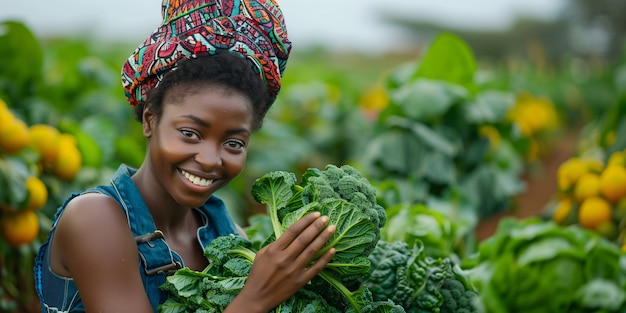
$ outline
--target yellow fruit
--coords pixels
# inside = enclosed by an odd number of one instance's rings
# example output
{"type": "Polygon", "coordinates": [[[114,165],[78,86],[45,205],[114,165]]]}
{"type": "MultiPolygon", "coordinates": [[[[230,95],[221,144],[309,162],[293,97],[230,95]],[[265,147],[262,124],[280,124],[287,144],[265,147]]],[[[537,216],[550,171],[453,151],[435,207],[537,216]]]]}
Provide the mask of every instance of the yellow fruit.
{"type": "Polygon", "coordinates": [[[626,156],[624,152],[623,151],[619,151],[611,154],[607,162],[607,166],[613,165],[624,166],[626,165],[626,156]]]}
{"type": "Polygon", "coordinates": [[[622,252],[626,252],[626,242],[621,248],[622,252]]]}
{"type": "Polygon", "coordinates": [[[38,210],[44,207],[48,199],[48,192],[47,188],[43,182],[39,178],[35,176],[30,176],[26,182],[26,186],[28,193],[28,202],[26,208],[28,210],[38,210]]]}
{"type": "Polygon", "coordinates": [[[50,125],[44,124],[35,124],[30,127],[30,145],[41,154],[42,162],[46,167],[52,166],[56,161],[58,157],[59,145],[59,138],[60,134],[57,129],[50,125]]]}
{"type": "Polygon", "coordinates": [[[611,165],[604,169],[604,170],[600,176],[600,190],[602,195],[611,201],[615,202],[626,196],[626,168],[619,166],[615,165],[611,165]]]}
{"type": "Polygon", "coordinates": [[[359,102],[359,106],[365,116],[369,119],[375,119],[379,112],[386,108],[389,104],[390,100],[385,89],[381,87],[375,87],[369,91],[361,98],[359,102]]]}
{"type": "Polygon", "coordinates": [[[573,204],[571,199],[567,198],[562,198],[564,199],[560,199],[558,203],[555,211],[553,215],[553,221],[558,224],[562,224],[569,215],[571,213],[573,204]]]}
{"type": "Polygon", "coordinates": [[[13,114],[4,103],[0,101],[0,131],[6,126],[11,124],[15,118],[13,114]]]}
{"type": "Polygon", "coordinates": [[[604,223],[610,222],[612,219],[612,214],[611,207],[610,203],[606,200],[600,197],[591,197],[586,199],[581,203],[578,214],[578,223],[583,227],[590,229],[595,229],[599,226],[604,223]]]}
{"type": "Polygon", "coordinates": [[[582,175],[578,180],[574,188],[574,196],[576,200],[581,201],[587,198],[597,196],[600,194],[600,176],[596,174],[590,172],[582,175]]]}
{"type": "Polygon", "coordinates": [[[62,179],[67,180],[72,180],[81,168],[82,164],[82,157],[76,145],[76,140],[72,135],[66,134],[61,134],[59,140],[60,140],[57,160],[52,169],[53,173],[62,179]]]}
{"type": "Polygon", "coordinates": [[[582,175],[587,172],[587,167],[585,163],[579,158],[573,157],[575,158],[571,158],[560,165],[558,171],[558,175],[567,178],[571,183],[575,183],[578,179],[582,175]]]}
{"type": "Polygon", "coordinates": [[[484,125],[479,128],[479,135],[489,140],[491,148],[494,149],[498,147],[501,141],[501,136],[498,130],[494,127],[490,125],[484,125]]]}
{"type": "Polygon", "coordinates": [[[1,226],[2,224],[2,233],[7,243],[14,247],[30,243],[35,240],[39,232],[39,221],[35,212],[26,210],[11,214],[6,214],[2,215],[1,226]]]}
{"type": "Polygon", "coordinates": [[[598,159],[590,157],[585,157],[587,158],[581,158],[581,160],[584,164],[588,172],[597,173],[597,174],[601,173],[604,168],[604,166],[603,162],[598,159]]]}
{"type": "Polygon", "coordinates": [[[0,131],[0,150],[12,154],[17,153],[27,146],[29,142],[29,128],[22,120],[14,118],[8,125],[3,125],[0,131]]]}

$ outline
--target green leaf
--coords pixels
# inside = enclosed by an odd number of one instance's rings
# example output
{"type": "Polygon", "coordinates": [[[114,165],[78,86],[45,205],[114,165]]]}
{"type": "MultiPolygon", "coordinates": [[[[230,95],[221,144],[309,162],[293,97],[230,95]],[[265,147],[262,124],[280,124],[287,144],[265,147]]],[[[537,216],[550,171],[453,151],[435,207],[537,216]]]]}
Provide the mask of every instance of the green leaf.
{"type": "Polygon", "coordinates": [[[459,86],[440,81],[425,79],[418,79],[402,85],[397,89],[390,91],[390,98],[394,106],[398,106],[407,118],[422,121],[429,120],[440,117],[446,113],[454,104],[467,97],[467,90],[459,86]]]}
{"type": "Polygon", "coordinates": [[[0,64],[0,78],[10,78],[9,82],[13,84],[19,98],[24,98],[32,93],[32,84],[39,80],[42,72],[43,56],[42,49],[38,41],[33,34],[23,23],[15,21],[5,21],[0,24],[0,60],[4,60],[0,64]]]}
{"type": "Polygon", "coordinates": [[[421,176],[421,171],[420,169],[423,165],[423,152],[425,147],[423,143],[418,140],[408,132],[403,130],[391,130],[376,137],[370,142],[366,155],[366,159],[372,160],[370,162],[383,171],[381,177],[388,173],[392,173],[404,177],[410,175],[421,176]]]}
{"type": "Polygon", "coordinates": [[[603,279],[595,279],[590,281],[578,290],[577,295],[580,299],[581,304],[586,307],[593,308],[599,308],[613,312],[619,310],[626,301],[626,293],[623,288],[617,285],[615,281],[603,279]]]}
{"type": "Polygon", "coordinates": [[[486,91],[477,95],[476,98],[463,105],[463,108],[465,112],[465,116],[468,122],[476,124],[487,123],[498,123],[503,121],[509,111],[515,104],[515,98],[511,93],[498,91],[486,91]]]}
{"type": "Polygon", "coordinates": [[[475,58],[473,52],[466,42],[456,35],[449,33],[442,33],[432,42],[420,64],[419,68],[414,75],[414,78],[425,78],[445,81],[463,86],[471,90],[474,85],[474,75],[477,67],[475,58]]]}
{"type": "Polygon", "coordinates": [[[363,255],[364,251],[375,240],[375,227],[371,220],[354,205],[342,199],[337,199],[321,203],[320,213],[329,217],[329,224],[336,225],[336,230],[323,249],[318,252],[318,256],[333,247],[336,251],[335,255],[332,262],[337,262],[350,263],[351,260],[363,255]]]}
{"type": "Polygon", "coordinates": [[[457,183],[457,174],[454,159],[444,154],[437,151],[433,151],[425,155],[424,159],[427,166],[424,167],[424,174],[423,176],[431,182],[442,185],[451,185],[457,183]]]}
{"type": "Polygon", "coordinates": [[[411,130],[413,134],[417,137],[417,140],[424,143],[432,149],[445,155],[451,157],[455,156],[461,148],[457,144],[449,140],[442,135],[425,124],[398,117],[390,117],[387,122],[389,126],[396,126],[411,130]]]}
{"type": "Polygon", "coordinates": [[[251,194],[256,201],[267,205],[272,222],[275,238],[279,238],[282,234],[284,230],[278,217],[278,211],[289,203],[293,194],[293,189],[296,184],[296,176],[292,173],[284,171],[273,171],[266,174],[255,180],[251,189],[251,194]]]}

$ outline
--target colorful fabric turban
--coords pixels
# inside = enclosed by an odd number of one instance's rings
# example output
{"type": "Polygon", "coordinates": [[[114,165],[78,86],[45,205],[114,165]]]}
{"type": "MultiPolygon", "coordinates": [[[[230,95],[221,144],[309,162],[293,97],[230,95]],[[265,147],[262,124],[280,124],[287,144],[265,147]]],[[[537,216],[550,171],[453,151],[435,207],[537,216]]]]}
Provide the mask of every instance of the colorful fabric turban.
{"type": "Polygon", "coordinates": [[[135,51],[124,64],[122,70],[122,83],[126,97],[133,107],[143,104],[150,89],[154,88],[165,74],[176,66],[178,60],[203,55],[211,55],[225,49],[242,55],[251,62],[252,67],[267,84],[270,95],[270,104],[274,101],[281,87],[281,80],[291,48],[291,43],[288,39],[283,16],[278,4],[273,0],[163,0],[162,9],[163,22],[135,51]]]}

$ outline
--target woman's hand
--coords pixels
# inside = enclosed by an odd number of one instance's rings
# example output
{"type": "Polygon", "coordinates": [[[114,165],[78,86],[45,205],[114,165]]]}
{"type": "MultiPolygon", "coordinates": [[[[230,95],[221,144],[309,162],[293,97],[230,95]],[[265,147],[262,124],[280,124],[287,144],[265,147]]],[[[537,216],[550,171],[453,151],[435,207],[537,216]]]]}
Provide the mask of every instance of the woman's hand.
{"type": "Polygon", "coordinates": [[[224,312],[268,312],[290,297],[322,270],[335,254],[335,249],[330,249],[312,264],[309,264],[313,257],[325,244],[336,230],[334,225],[327,225],[328,218],[316,212],[308,214],[288,228],[281,237],[258,252],[256,256],[245,285],[242,290],[224,312]]]}

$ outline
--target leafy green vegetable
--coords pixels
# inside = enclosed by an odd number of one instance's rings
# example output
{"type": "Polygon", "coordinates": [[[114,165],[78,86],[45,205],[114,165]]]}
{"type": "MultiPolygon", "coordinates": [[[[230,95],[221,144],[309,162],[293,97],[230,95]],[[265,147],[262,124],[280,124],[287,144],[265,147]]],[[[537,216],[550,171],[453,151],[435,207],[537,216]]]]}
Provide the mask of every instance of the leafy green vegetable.
{"type": "Polygon", "coordinates": [[[608,312],[624,312],[626,308],[626,256],[617,246],[593,232],[574,226],[564,227],[535,218],[520,220],[509,218],[501,221],[496,233],[487,240],[481,243],[475,257],[464,260],[464,266],[468,269],[469,277],[479,291],[488,313],[523,312],[608,312]]]}
{"type": "Polygon", "coordinates": [[[368,288],[361,281],[370,274],[371,266],[368,258],[380,237],[380,229],[386,221],[385,211],[376,201],[375,188],[355,169],[347,165],[341,166],[327,165],[324,170],[310,169],[303,174],[301,183],[297,184],[295,174],[282,171],[269,172],[257,179],[253,184],[251,193],[258,202],[266,204],[273,231],[266,239],[257,238],[254,245],[252,241],[234,235],[218,237],[208,245],[204,253],[211,261],[207,268],[199,273],[186,269],[174,273],[161,288],[171,295],[160,308],[161,313],[190,312],[221,312],[242,289],[257,251],[281,236],[286,229],[305,215],[316,211],[329,217],[329,223],[336,226],[336,231],[319,253],[314,257],[313,261],[333,247],[336,251],[332,260],[319,275],[287,301],[272,312],[352,312],[356,313],[379,312],[404,312],[403,308],[388,300],[374,301],[368,288]]]}
{"type": "Polygon", "coordinates": [[[450,258],[441,257],[435,258],[427,255],[418,240],[411,250],[405,241],[398,240],[389,242],[381,240],[369,257],[372,264],[372,274],[363,282],[372,292],[374,300],[381,301],[387,299],[402,306],[408,312],[462,313],[479,311],[480,305],[478,295],[465,274],[450,258]]]}

